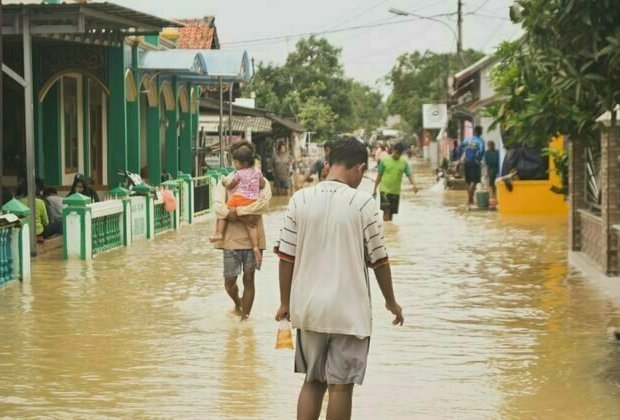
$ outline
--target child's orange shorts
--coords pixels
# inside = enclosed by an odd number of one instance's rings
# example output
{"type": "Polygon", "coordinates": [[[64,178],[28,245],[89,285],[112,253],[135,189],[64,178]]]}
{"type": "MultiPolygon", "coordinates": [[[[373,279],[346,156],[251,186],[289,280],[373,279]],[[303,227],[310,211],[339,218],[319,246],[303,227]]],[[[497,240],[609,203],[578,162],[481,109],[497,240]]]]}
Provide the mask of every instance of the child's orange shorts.
{"type": "Polygon", "coordinates": [[[250,205],[256,202],[256,200],[249,199],[239,194],[233,194],[233,196],[231,197],[227,203],[228,208],[229,207],[242,207],[250,205]]]}

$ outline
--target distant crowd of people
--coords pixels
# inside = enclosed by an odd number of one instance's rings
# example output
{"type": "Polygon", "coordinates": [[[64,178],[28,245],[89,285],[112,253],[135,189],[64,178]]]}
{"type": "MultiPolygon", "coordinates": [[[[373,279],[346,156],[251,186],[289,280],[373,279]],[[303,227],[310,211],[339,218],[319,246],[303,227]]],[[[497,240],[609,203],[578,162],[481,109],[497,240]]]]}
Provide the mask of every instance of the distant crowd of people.
{"type": "MultiPolygon", "coordinates": [[[[63,225],[62,221],[63,205],[63,198],[58,193],[57,188],[46,186],[44,179],[36,178],[35,183],[35,210],[36,220],[35,231],[37,238],[37,242],[41,243],[53,236],[63,234],[63,225]]],[[[99,202],[99,197],[95,189],[91,187],[87,178],[81,174],[76,174],[73,181],[71,188],[67,196],[71,195],[77,192],[88,197],[94,202],[99,202]]],[[[25,180],[22,180],[13,194],[13,192],[3,187],[2,205],[15,198],[25,205],[29,206],[29,200],[27,184],[25,180]]]]}

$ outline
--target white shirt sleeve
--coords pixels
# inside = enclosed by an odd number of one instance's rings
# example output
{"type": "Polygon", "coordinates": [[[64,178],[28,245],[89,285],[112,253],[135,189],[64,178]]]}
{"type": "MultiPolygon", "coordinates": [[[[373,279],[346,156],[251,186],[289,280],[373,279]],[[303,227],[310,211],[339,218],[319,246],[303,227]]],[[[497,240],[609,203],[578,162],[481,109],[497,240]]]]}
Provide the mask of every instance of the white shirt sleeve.
{"type": "Polygon", "coordinates": [[[388,262],[388,255],[384,240],[384,235],[382,222],[380,216],[379,208],[376,200],[372,199],[372,201],[366,203],[362,210],[363,216],[364,232],[363,232],[365,248],[366,260],[367,264],[372,268],[376,268],[388,262]]]}
{"type": "Polygon", "coordinates": [[[278,256],[282,259],[290,262],[294,262],[296,256],[297,238],[297,226],[296,215],[297,205],[294,196],[290,201],[288,207],[279,236],[279,239],[276,245],[275,251],[278,256]]]}

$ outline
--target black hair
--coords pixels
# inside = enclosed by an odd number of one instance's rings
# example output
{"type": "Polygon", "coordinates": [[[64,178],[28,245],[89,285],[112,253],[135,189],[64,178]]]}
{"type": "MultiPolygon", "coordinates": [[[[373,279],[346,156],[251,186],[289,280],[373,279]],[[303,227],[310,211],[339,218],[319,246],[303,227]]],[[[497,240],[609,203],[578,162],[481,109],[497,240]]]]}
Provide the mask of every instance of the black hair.
{"type": "Polygon", "coordinates": [[[253,167],[255,163],[255,158],[254,145],[247,141],[243,141],[238,143],[231,147],[231,152],[233,160],[236,160],[248,167],[253,167]]]}
{"type": "Polygon", "coordinates": [[[401,154],[404,153],[405,149],[405,147],[403,143],[398,143],[393,146],[393,150],[394,150],[401,154]]]}
{"type": "Polygon", "coordinates": [[[481,136],[483,132],[483,127],[479,125],[476,125],[474,129],[474,135],[479,136],[481,136]]]}
{"type": "Polygon", "coordinates": [[[48,187],[43,190],[43,196],[46,197],[50,196],[51,195],[56,195],[58,194],[56,189],[52,187],[48,187]]]}
{"type": "Polygon", "coordinates": [[[348,170],[359,164],[368,164],[368,151],[364,144],[352,137],[346,137],[341,140],[332,143],[330,149],[329,162],[330,166],[337,165],[344,165],[348,170]]]}

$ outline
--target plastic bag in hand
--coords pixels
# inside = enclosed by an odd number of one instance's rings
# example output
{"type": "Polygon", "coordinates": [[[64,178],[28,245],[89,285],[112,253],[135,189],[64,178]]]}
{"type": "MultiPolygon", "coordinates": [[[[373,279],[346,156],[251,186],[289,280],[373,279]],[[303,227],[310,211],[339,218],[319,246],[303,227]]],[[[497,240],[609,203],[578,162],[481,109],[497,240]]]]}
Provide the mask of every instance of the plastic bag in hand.
{"type": "Polygon", "coordinates": [[[279,328],[278,328],[276,344],[275,349],[294,349],[292,338],[292,330],[290,324],[287,320],[281,320],[279,324],[279,328]]]}

